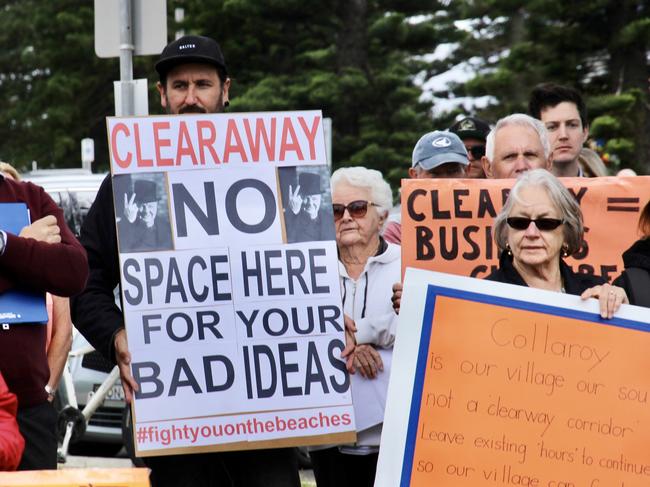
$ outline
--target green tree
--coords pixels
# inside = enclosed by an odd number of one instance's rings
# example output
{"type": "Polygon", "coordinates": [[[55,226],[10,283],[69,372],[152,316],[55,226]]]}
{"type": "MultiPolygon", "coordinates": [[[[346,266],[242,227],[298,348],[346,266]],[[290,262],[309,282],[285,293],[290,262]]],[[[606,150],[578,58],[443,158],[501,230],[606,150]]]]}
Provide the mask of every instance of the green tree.
{"type": "Polygon", "coordinates": [[[538,82],[552,81],[573,86],[584,93],[591,116],[594,137],[604,142],[606,150],[623,165],[633,167],[641,173],[650,174],[650,108],[648,102],[648,89],[650,41],[650,5],[640,0],[577,2],[565,2],[553,0],[531,0],[523,3],[510,0],[464,0],[459,4],[460,17],[473,27],[473,34],[463,46],[463,54],[476,56],[480,61],[477,66],[477,77],[466,84],[452,87],[456,95],[494,95],[494,103],[482,112],[484,116],[494,119],[515,111],[525,111],[529,91],[538,82]]]}
{"type": "Polygon", "coordinates": [[[422,91],[412,83],[414,76],[430,67],[417,56],[433,51],[437,42],[449,34],[448,21],[438,22],[430,10],[440,8],[439,2],[354,0],[350,1],[318,0],[307,2],[292,0],[257,1],[253,0],[188,0],[178,3],[185,8],[185,31],[210,35],[220,41],[234,80],[232,111],[319,109],[333,120],[333,165],[362,165],[378,169],[395,185],[406,173],[414,144],[423,133],[432,129],[428,103],[418,101],[422,91]]]}
{"type": "MultiPolygon", "coordinates": [[[[22,170],[31,169],[31,161],[36,161],[39,168],[80,166],[80,140],[85,137],[94,138],[97,164],[103,170],[108,169],[108,151],[106,141],[105,117],[114,113],[113,81],[119,79],[119,67],[116,59],[99,59],[94,51],[93,3],[86,0],[13,0],[4,2],[0,19],[0,43],[4,46],[0,56],[0,95],[4,102],[0,115],[0,158],[15,165],[22,170]]],[[[136,74],[150,70],[151,59],[136,60],[136,74]]]]}

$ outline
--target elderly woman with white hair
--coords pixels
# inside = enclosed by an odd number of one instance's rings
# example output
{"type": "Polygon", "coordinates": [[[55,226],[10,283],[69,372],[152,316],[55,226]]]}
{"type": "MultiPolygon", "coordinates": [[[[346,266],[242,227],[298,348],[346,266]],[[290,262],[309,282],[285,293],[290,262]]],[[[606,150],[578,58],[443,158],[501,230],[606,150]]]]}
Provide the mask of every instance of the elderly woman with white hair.
{"type": "Polygon", "coordinates": [[[317,487],[374,486],[390,361],[397,319],[391,305],[391,284],[401,278],[400,247],[387,243],[380,233],[392,204],[392,191],[380,172],[362,167],[350,167],[336,170],[331,177],[332,203],[339,260],[342,298],[346,329],[346,349],[344,353],[351,376],[351,387],[357,427],[357,442],[353,445],[342,445],[311,449],[311,454],[317,487]]]}
{"type": "Polygon", "coordinates": [[[629,303],[624,288],[609,285],[601,277],[574,272],[562,259],[576,253],[581,245],[584,231],[582,213],[576,200],[561,182],[547,170],[537,169],[523,173],[514,185],[502,210],[495,219],[494,232],[496,243],[501,252],[499,268],[486,278],[490,280],[577,295],[583,299],[598,298],[600,303],[600,313],[603,318],[611,318],[622,303],[629,303]]]}

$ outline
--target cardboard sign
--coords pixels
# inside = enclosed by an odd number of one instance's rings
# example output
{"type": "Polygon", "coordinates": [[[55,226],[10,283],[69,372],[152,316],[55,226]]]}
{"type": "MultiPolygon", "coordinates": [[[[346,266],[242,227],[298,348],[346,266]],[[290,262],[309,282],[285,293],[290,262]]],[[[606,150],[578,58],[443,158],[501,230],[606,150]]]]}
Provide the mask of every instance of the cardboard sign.
{"type": "Polygon", "coordinates": [[[600,320],[597,300],[581,301],[580,297],[408,268],[406,275],[399,325],[393,360],[396,365],[390,382],[376,486],[474,486],[478,485],[541,486],[644,486],[650,484],[650,458],[646,449],[650,441],[649,375],[650,317],[647,309],[625,305],[612,320],[600,320]]]}
{"type": "MultiPolygon", "coordinates": [[[[498,266],[498,253],[492,230],[493,221],[501,209],[515,179],[404,179],[402,183],[402,268],[411,267],[482,278],[498,266]]],[[[650,197],[650,175],[630,178],[607,177],[595,178],[560,178],[566,187],[574,194],[583,212],[585,231],[583,245],[579,252],[566,260],[574,271],[600,275],[609,280],[616,278],[623,269],[621,254],[638,239],[637,226],[639,214],[650,197]]]]}
{"type": "Polygon", "coordinates": [[[122,302],[132,361],[132,372],[141,389],[136,393],[134,434],[137,454],[142,456],[201,451],[232,450],[354,441],[355,430],[350,383],[341,354],[345,342],[330,192],[320,111],[280,113],[176,116],[141,118],[108,118],[108,126],[120,261],[122,302]]]}
{"type": "Polygon", "coordinates": [[[150,487],[149,470],[141,468],[100,468],[78,469],[51,470],[10,472],[0,472],[0,484],[4,487],[77,487],[82,486],[105,487],[150,487]]]}

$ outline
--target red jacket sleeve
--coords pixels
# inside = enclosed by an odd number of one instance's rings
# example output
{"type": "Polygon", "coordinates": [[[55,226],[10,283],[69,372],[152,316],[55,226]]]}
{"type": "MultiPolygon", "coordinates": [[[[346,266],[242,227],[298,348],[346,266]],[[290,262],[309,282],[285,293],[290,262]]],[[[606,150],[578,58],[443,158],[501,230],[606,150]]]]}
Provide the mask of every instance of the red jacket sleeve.
{"type": "Polygon", "coordinates": [[[17,468],[21,460],[24,448],[24,440],[19,431],[16,420],[17,402],[16,396],[10,392],[1,374],[0,375],[0,471],[12,471],[17,468]]]}

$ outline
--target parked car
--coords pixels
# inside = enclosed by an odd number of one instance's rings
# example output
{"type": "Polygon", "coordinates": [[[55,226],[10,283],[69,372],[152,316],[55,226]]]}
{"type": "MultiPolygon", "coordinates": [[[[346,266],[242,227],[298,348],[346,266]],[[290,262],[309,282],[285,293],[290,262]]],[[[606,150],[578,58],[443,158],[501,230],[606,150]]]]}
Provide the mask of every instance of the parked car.
{"type": "MultiPolygon", "coordinates": [[[[95,174],[83,169],[57,169],[53,170],[37,170],[23,175],[23,180],[30,181],[44,188],[57,204],[63,209],[66,222],[75,235],[79,236],[82,223],[94,200],[105,174],[95,174]]],[[[70,447],[71,453],[86,453],[91,450],[94,454],[113,455],[122,448],[122,420],[125,404],[122,386],[119,381],[109,391],[105,400],[89,420],[83,436],[70,447]]],[[[99,352],[93,350],[81,356],[70,356],[67,364],[71,373],[79,409],[83,408],[108,375],[113,367],[99,352]]],[[[89,348],[89,344],[82,335],[75,330],[73,338],[72,351],[89,348]]]]}
{"type": "Polygon", "coordinates": [[[37,170],[23,174],[22,179],[26,181],[30,181],[44,188],[53,199],[63,209],[67,224],[75,235],[79,235],[82,223],[95,198],[100,185],[107,174],[95,174],[83,169],[55,169],[51,170],[37,170]]]}

